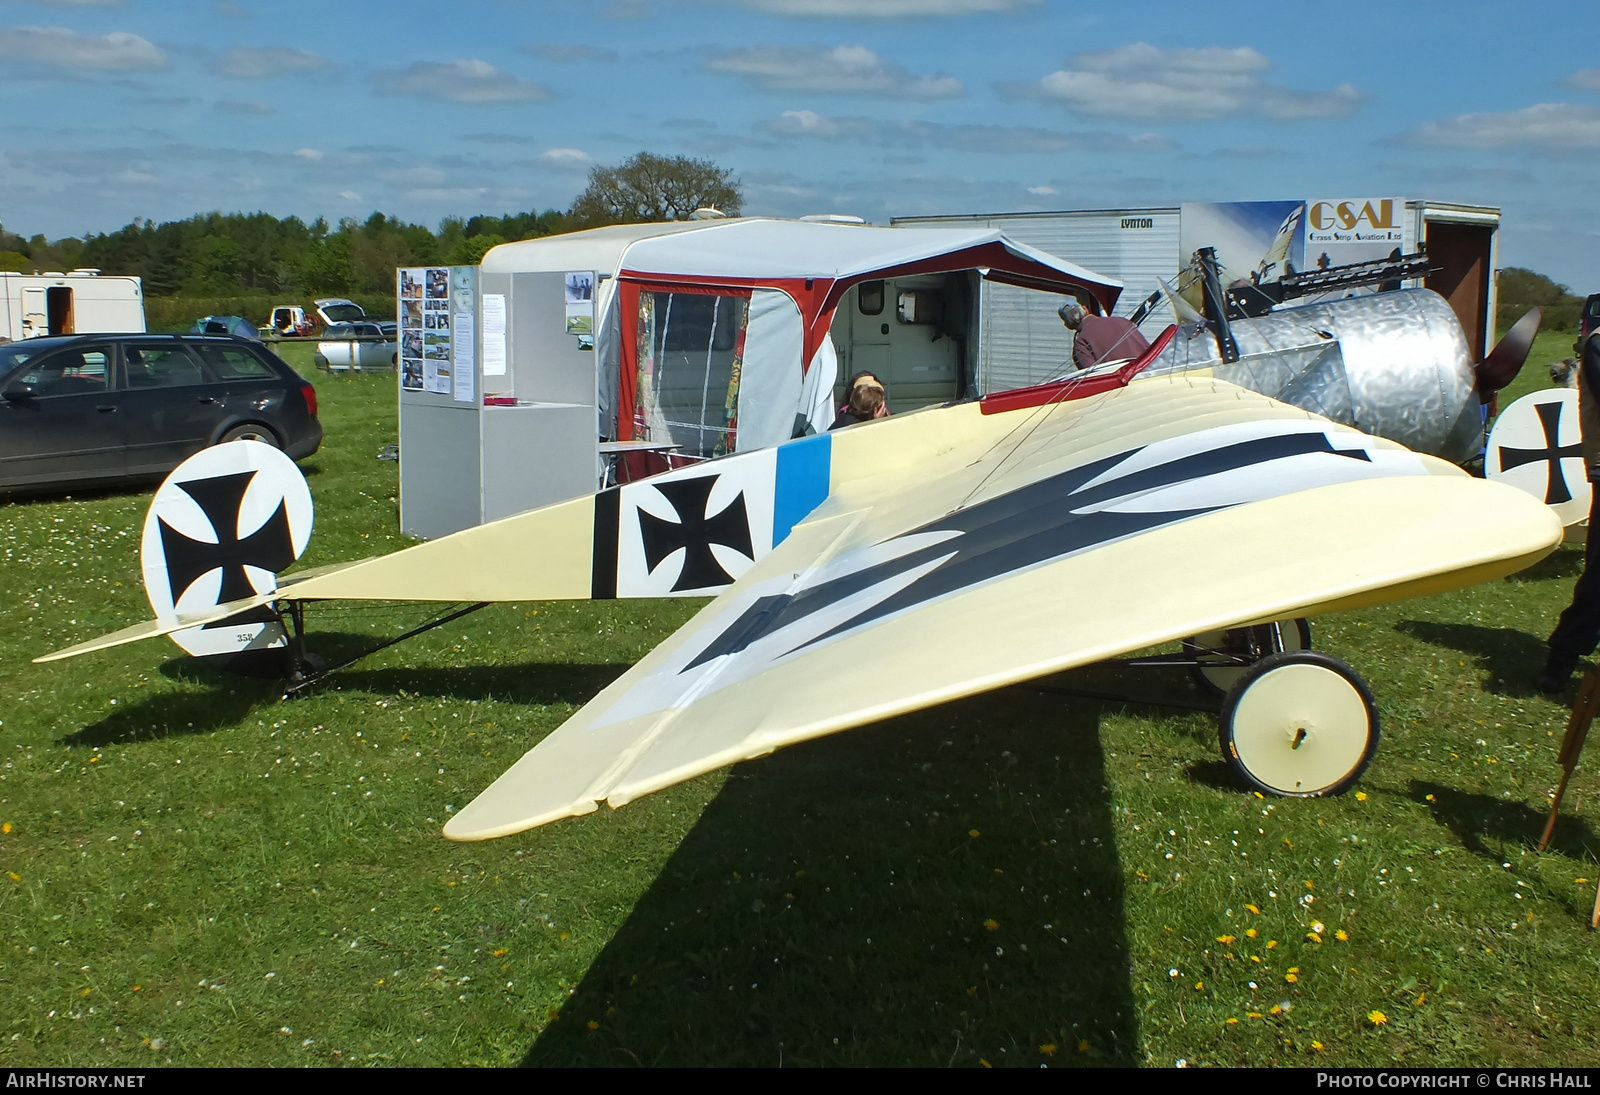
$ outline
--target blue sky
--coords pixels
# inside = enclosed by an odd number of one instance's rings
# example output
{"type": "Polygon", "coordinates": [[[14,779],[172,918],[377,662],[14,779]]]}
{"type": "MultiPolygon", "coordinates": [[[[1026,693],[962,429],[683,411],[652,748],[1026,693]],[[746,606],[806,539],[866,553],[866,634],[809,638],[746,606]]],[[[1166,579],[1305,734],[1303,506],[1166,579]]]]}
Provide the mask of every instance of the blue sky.
{"type": "Polygon", "coordinates": [[[898,214],[1165,205],[1183,201],[1394,195],[1502,206],[1502,264],[1531,266],[1583,292],[1600,291],[1600,224],[1595,213],[1600,156],[1600,7],[1591,0],[1516,4],[1463,0],[1355,0],[1326,4],[1133,0],[1097,5],[1029,0],[398,0],[0,0],[0,222],[13,231],[57,236],[112,229],[135,217],[174,218],[212,209],[361,217],[376,209],[434,225],[445,215],[565,207],[583,187],[588,168],[642,151],[710,157],[742,178],[750,214],[853,213],[881,223],[898,214]]]}

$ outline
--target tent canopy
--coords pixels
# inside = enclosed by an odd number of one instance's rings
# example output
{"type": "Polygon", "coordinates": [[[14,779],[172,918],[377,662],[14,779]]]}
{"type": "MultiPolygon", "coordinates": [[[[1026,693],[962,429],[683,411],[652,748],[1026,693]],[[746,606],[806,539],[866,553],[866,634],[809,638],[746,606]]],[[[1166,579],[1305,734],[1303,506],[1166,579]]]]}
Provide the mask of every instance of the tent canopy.
{"type": "Polygon", "coordinates": [[[827,338],[837,307],[851,288],[865,281],[976,270],[987,279],[1075,297],[1097,312],[1110,313],[1123,284],[1011,239],[994,228],[899,228],[763,218],[734,218],[657,224],[619,225],[501,245],[484,255],[482,271],[502,274],[591,270],[599,274],[594,313],[601,437],[673,443],[684,455],[703,456],[779,443],[803,428],[825,430],[832,419],[831,400],[838,361],[827,338]]]}

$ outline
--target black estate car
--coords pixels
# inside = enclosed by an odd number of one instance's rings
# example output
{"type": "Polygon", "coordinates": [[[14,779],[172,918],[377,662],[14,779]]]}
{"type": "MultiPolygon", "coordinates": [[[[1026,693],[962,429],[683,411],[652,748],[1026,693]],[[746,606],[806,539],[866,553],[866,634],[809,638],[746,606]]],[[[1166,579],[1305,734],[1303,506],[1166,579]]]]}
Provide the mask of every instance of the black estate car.
{"type": "Polygon", "coordinates": [[[252,439],[275,445],[297,460],[316,452],[322,439],[314,387],[261,344],[229,336],[129,334],[31,338],[0,345],[0,490],[119,483],[161,477],[202,447],[237,439],[252,439]]]}

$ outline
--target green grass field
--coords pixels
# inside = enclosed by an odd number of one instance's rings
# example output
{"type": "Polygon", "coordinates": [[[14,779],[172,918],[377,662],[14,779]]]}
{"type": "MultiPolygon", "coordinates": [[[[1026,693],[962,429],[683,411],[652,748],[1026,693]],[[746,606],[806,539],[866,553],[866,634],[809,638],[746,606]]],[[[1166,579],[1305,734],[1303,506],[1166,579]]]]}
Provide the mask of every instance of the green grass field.
{"type": "MultiPolygon", "coordinates": [[[[1533,690],[1546,635],[1582,563],[1570,546],[1524,574],[1470,591],[1314,621],[1316,644],[1350,662],[1371,681],[1383,709],[1383,745],[1356,793],[1329,800],[1263,800],[1240,790],[1218,758],[1214,716],[1014,688],[801,746],[599,813],[493,843],[453,846],[438,835],[443,820],[693,612],[688,601],[501,605],[377,655],[303,698],[283,703],[271,684],[213,674],[161,640],[43,667],[28,658],[146,617],[136,552],[148,491],[24,501],[0,507],[5,593],[0,619],[0,1065],[673,1064],[1594,1064],[1600,1016],[1595,977],[1600,941],[1586,929],[1600,849],[1600,779],[1580,768],[1551,851],[1536,853],[1566,711],[1533,690]]],[[[398,548],[395,465],[375,456],[395,435],[392,379],[317,377],[327,445],[305,464],[319,511],[307,566],[398,548]]],[[[424,618],[425,609],[356,606],[313,610],[322,649],[349,650],[424,618]]],[[[1203,701],[1183,675],[1094,668],[1045,683],[1203,701]]],[[[1516,392],[1545,385],[1544,363],[1569,352],[1570,336],[1544,335],[1516,392]]],[[[1247,568],[1254,553],[1294,550],[1290,537],[1182,566],[1247,568]]]]}

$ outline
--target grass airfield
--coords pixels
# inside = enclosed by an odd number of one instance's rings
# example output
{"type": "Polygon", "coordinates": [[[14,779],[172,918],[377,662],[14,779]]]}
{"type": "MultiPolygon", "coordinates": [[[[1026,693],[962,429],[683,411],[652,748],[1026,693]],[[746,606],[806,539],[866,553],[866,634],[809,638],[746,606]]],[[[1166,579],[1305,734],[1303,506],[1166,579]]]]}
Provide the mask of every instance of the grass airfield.
{"type": "MultiPolygon", "coordinates": [[[[0,830],[0,1063],[6,1066],[595,1064],[1158,1065],[1586,1065],[1595,1062],[1597,938],[1586,930],[1600,851],[1600,761],[1578,769],[1550,852],[1536,854],[1566,710],[1533,690],[1546,636],[1582,564],[1570,545],[1526,573],[1468,591],[1313,621],[1315,645],[1348,661],[1372,683],[1383,712],[1383,744],[1356,793],[1329,800],[1266,800],[1241,792],[1218,757],[1214,716],[1014,688],[814,742],[609,810],[496,842],[455,846],[437,835],[443,820],[691,614],[698,601],[501,605],[381,653],[286,703],[270,683],[214,674],[161,640],[40,667],[28,658],[146,617],[136,552],[148,491],[37,499],[0,506],[0,830]]],[[[395,435],[392,379],[316,377],[327,445],[305,464],[318,509],[306,566],[396,549],[396,465],[375,456],[395,435]]],[[[338,656],[426,618],[417,606],[312,607],[313,648],[338,656]]],[[[1182,674],[1090,668],[1042,684],[1204,702],[1182,674]]],[[[1571,335],[1543,335],[1512,396],[1545,384],[1544,363],[1569,353],[1571,335]]],[[[1248,566],[1252,552],[1293,550],[1291,537],[1185,566],[1248,566]]]]}

